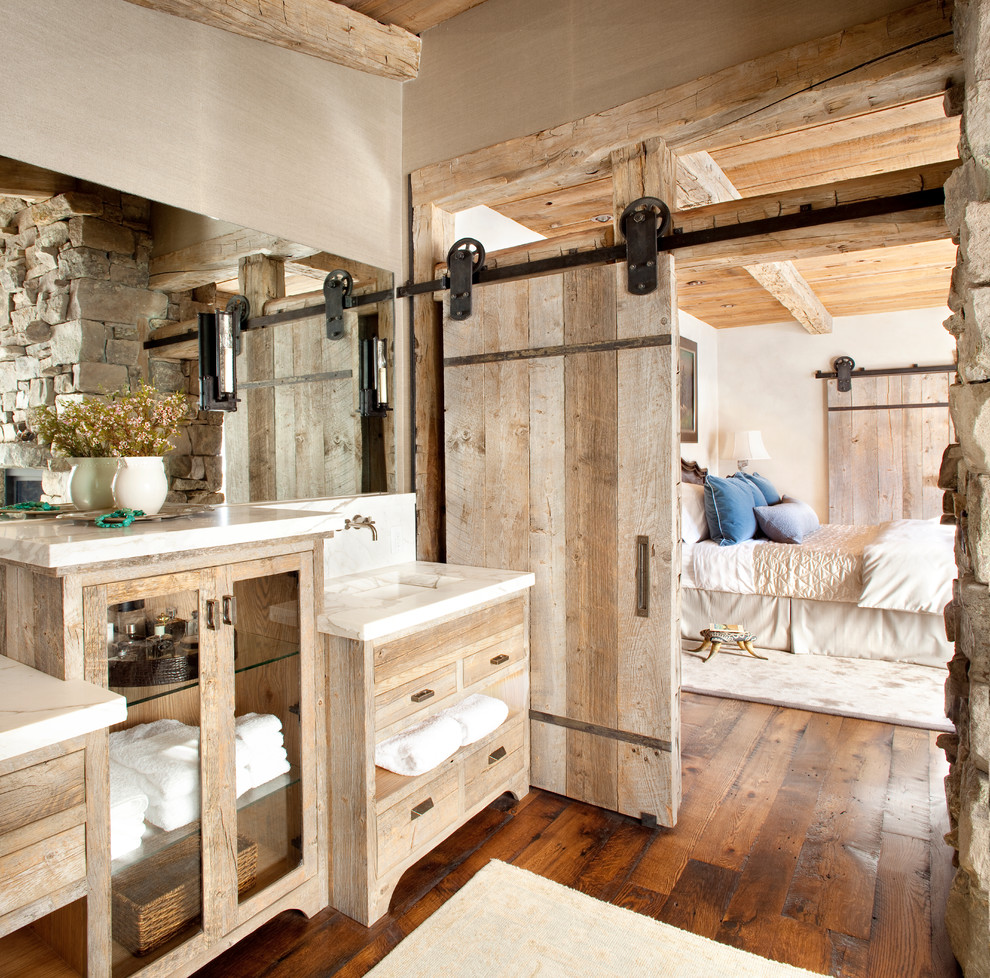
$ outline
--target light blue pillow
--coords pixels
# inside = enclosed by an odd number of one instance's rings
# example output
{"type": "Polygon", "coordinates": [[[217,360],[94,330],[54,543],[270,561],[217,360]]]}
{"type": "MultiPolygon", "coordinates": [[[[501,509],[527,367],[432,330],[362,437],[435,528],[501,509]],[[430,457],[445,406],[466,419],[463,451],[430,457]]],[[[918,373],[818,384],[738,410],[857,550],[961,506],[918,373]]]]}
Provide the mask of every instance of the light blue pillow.
{"type": "Polygon", "coordinates": [[[774,505],[755,508],[755,515],[760,527],[770,540],[780,543],[798,544],[802,542],[805,536],[821,527],[817,515],[809,505],[785,495],[782,501],[774,505]]]}
{"type": "Polygon", "coordinates": [[[754,537],[757,531],[753,494],[743,480],[716,477],[710,475],[705,478],[705,511],[711,537],[722,546],[737,544],[754,537]]]}
{"type": "Polygon", "coordinates": [[[737,480],[748,488],[753,497],[753,506],[765,506],[770,503],[759,486],[750,476],[743,472],[738,471],[729,477],[737,480]]]}
{"type": "Polygon", "coordinates": [[[775,505],[781,501],[781,495],[767,478],[760,475],[759,473],[754,472],[749,474],[743,473],[745,477],[756,485],[760,489],[764,496],[768,505],[775,505]]]}

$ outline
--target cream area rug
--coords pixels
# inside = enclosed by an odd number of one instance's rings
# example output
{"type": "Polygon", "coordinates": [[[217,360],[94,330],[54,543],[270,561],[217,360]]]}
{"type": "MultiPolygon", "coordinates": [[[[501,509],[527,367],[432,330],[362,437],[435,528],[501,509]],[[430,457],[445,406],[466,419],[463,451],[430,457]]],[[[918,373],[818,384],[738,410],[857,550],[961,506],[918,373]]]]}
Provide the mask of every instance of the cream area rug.
{"type": "Polygon", "coordinates": [[[367,978],[534,978],[716,978],[810,978],[811,972],[768,960],[673,927],[575,891],[508,864],[493,860],[368,973],[367,978]]]}
{"type": "Polygon", "coordinates": [[[685,640],[681,657],[683,689],[691,692],[943,731],[954,730],[944,713],[944,686],[947,676],[946,669],[897,662],[812,655],[796,655],[780,651],[757,649],[769,661],[761,661],[743,652],[725,647],[707,662],[702,658],[706,653],[691,654],[688,650],[697,647],[698,643],[685,640]]]}

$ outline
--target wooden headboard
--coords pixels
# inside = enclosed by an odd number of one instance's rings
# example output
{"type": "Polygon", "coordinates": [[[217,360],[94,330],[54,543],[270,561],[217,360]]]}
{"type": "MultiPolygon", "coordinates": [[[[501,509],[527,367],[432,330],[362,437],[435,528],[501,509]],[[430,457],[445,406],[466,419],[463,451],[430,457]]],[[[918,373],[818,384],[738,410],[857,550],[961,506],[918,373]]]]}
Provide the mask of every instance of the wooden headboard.
{"type": "Polygon", "coordinates": [[[681,457],[681,481],[687,483],[702,485],[707,474],[708,470],[699,466],[697,462],[693,461],[688,461],[681,457]]]}

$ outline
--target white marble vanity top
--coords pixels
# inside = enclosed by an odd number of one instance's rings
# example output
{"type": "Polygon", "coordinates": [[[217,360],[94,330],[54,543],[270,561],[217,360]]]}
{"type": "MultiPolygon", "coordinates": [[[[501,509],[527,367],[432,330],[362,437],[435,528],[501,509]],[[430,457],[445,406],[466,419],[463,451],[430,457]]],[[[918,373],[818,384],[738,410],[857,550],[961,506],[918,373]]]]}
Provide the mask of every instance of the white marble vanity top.
{"type": "Polygon", "coordinates": [[[321,632],[362,640],[378,639],[408,628],[419,626],[505,595],[525,590],[536,582],[532,573],[417,561],[413,561],[337,578],[327,582],[321,614],[317,618],[317,627],[321,632]]]}
{"type": "Polygon", "coordinates": [[[126,701],[124,697],[81,680],[60,680],[4,656],[0,656],[0,761],[11,758],[106,727],[126,719],[126,701]]]}
{"type": "Polygon", "coordinates": [[[151,522],[137,522],[126,528],[106,529],[66,519],[27,519],[0,523],[0,558],[49,568],[96,564],[136,557],[148,557],[221,546],[251,543],[294,536],[315,535],[343,529],[345,516],[340,512],[341,500],[303,500],[296,501],[215,506],[205,513],[151,522]]]}

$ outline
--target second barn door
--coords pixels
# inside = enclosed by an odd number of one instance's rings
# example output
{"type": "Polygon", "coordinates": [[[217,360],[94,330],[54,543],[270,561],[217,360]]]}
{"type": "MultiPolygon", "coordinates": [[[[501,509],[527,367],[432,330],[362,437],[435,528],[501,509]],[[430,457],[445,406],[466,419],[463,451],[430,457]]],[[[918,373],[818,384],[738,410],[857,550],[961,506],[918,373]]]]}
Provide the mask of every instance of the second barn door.
{"type": "Polygon", "coordinates": [[[469,320],[444,322],[445,485],[447,561],[536,572],[531,609],[531,691],[532,779],[536,786],[663,825],[674,824],[680,793],[679,728],[679,480],[676,358],[677,328],[669,278],[654,295],[632,297],[625,290],[625,265],[576,269],[556,275],[478,288],[469,320]]]}

